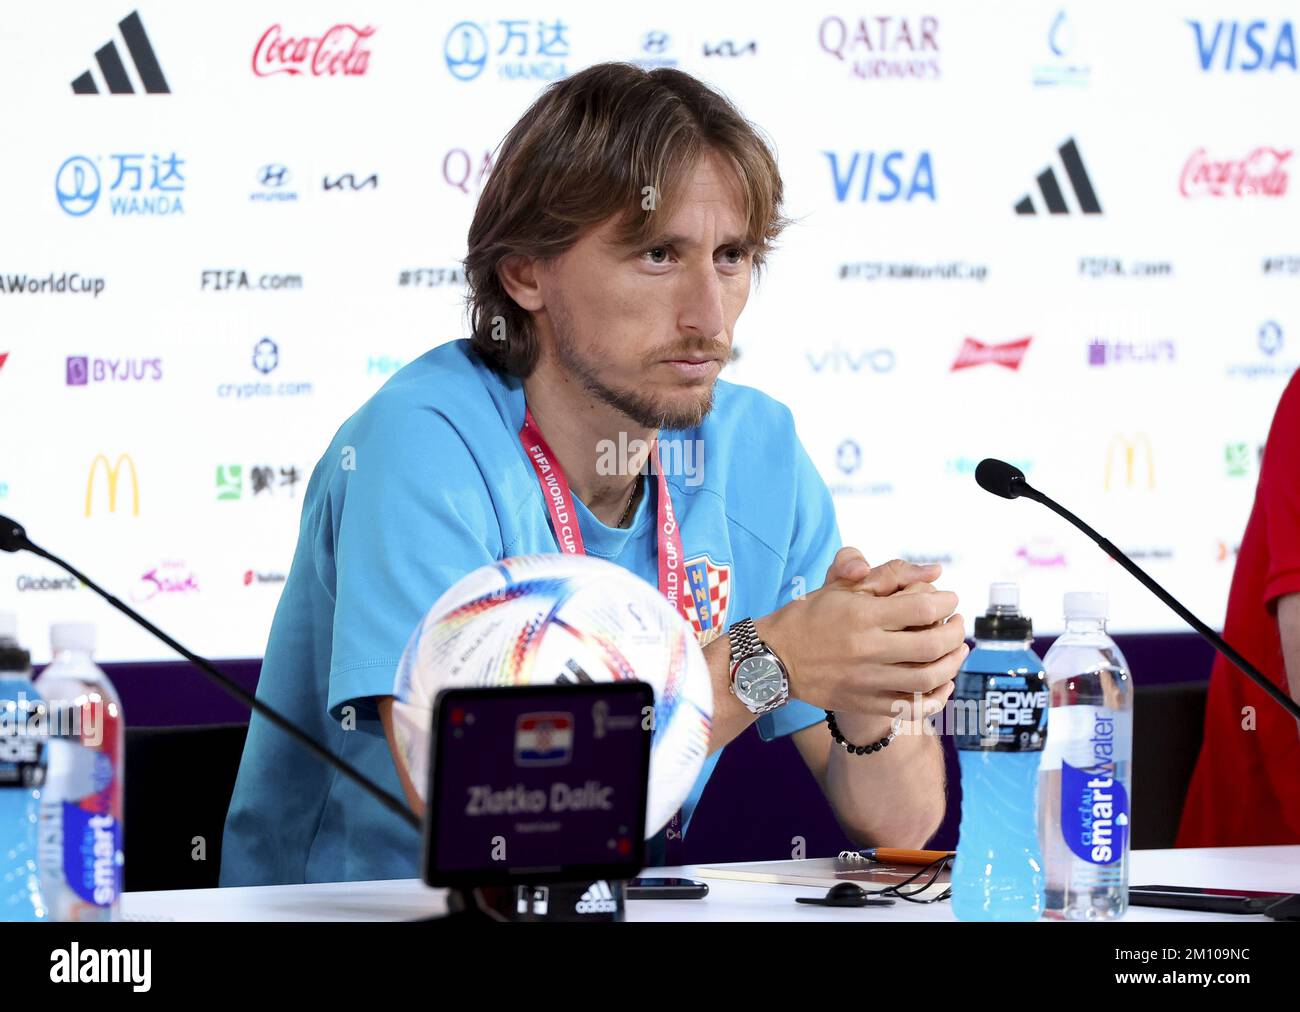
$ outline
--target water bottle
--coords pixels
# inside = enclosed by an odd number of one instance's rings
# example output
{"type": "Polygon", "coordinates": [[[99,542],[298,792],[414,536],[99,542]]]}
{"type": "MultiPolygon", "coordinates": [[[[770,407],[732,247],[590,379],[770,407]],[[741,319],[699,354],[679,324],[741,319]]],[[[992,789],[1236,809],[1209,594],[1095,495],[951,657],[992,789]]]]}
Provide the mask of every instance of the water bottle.
{"type": "Polygon", "coordinates": [[[30,654],[17,643],[15,614],[0,611],[0,921],[47,921],[50,916],[41,892],[37,860],[38,848],[38,807],[46,771],[47,752],[43,734],[44,708],[31,680],[30,654]]]}
{"type": "Polygon", "coordinates": [[[1065,595],[1066,630],[1048,650],[1045,663],[1051,699],[1047,742],[1040,774],[1041,829],[1047,878],[1045,916],[1058,920],[1107,920],[1122,917],[1128,906],[1132,724],[1132,683],[1123,654],[1106,632],[1107,596],[1103,593],[1069,593],[1065,595]]]}
{"type": "Polygon", "coordinates": [[[42,890],[55,921],[92,921],[117,919],[123,874],[123,800],[124,726],[118,697],[105,673],[94,663],[95,629],[90,623],[70,622],[51,626],[52,661],[36,680],[49,712],[49,760],[47,781],[40,809],[40,843],[39,860],[42,890]]]}
{"type": "Polygon", "coordinates": [[[956,706],[955,738],[960,768],[962,795],[960,832],[952,879],[952,908],[957,918],[968,921],[1020,921],[1037,919],[1043,911],[1043,875],[1036,810],[1038,767],[1044,745],[1048,701],[1042,663],[1032,650],[1032,623],[1020,610],[1017,584],[1000,583],[991,585],[988,613],[975,619],[975,645],[959,673],[953,698],[956,706]]]}

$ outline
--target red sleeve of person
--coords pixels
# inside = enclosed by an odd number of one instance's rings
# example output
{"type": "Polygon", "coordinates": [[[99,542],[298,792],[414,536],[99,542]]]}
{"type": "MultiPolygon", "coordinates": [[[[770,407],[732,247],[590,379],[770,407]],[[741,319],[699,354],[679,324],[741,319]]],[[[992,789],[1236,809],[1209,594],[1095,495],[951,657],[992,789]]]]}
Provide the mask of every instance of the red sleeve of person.
{"type": "MultiPolygon", "coordinates": [[[[1223,657],[1216,657],[1209,687],[1203,745],[1185,803],[1177,843],[1181,847],[1300,844],[1300,729],[1295,721],[1223,657]]],[[[1289,692],[1277,611],[1279,599],[1300,592],[1300,374],[1293,375],[1280,400],[1263,453],[1254,505],[1238,553],[1224,628],[1224,636],[1284,692],[1289,692]]]]}

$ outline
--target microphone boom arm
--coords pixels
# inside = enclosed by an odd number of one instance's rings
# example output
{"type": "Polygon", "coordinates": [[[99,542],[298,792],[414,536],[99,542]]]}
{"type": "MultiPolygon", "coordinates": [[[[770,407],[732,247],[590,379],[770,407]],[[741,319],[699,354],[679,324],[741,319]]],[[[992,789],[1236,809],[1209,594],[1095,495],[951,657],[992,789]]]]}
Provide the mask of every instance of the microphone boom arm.
{"type": "Polygon", "coordinates": [[[209,661],[189,650],[71,565],[28,539],[19,527],[14,533],[20,539],[18,545],[60,567],[197,667],[226,693],[269,721],[321,761],[334,768],[372,796],[381,804],[417,830],[422,829],[420,820],[403,801],[381,787],[343,759],[334,755],[274,709],[268,706],[220,671],[209,661]]]}
{"type": "Polygon", "coordinates": [[[1283,692],[1215,631],[1192,613],[1112,543],[1071,512],[1031,486],[1021,477],[1012,480],[1020,495],[1034,500],[1049,508],[1086,535],[1108,555],[1154,594],[1291,715],[1300,722],[1300,705],[1283,692]]]}

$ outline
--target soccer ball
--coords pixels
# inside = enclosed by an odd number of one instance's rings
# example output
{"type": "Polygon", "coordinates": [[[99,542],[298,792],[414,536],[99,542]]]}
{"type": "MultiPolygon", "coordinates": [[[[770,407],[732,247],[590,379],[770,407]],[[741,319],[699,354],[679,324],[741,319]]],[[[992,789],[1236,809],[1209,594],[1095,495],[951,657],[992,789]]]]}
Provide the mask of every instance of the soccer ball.
{"type": "Polygon", "coordinates": [[[433,702],[439,690],[451,687],[541,685],[578,681],[578,670],[594,681],[640,680],[651,684],[655,698],[646,825],[647,838],[659,832],[686,799],[707,757],[712,711],[712,685],[707,665],[692,629],[657,589],[624,568],[593,557],[552,554],[510,557],[470,573],[442,594],[413,634],[399,663],[394,686],[394,731],[402,758],[421,799],[425,793],[433,702]]]}

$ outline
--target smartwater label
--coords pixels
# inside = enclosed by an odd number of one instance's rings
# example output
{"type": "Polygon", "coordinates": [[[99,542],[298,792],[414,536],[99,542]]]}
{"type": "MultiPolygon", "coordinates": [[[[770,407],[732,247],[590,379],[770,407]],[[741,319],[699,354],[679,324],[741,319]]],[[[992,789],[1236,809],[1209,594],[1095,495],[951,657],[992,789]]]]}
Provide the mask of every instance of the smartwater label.
{"type": "Polygon", "coordinates": [[[1125,852],[1130,826],[1130,803],[1126,784],[1131,751],[1132,711],[1116,711],[1101,707],[1078,705],[1051,709],[1049,717],[1048,742],[1041,769],[1060,770],[1060,820],[1062,835],[1072,854],[1093,865],[1109,865],[1121,860],[1125,852]]]}

